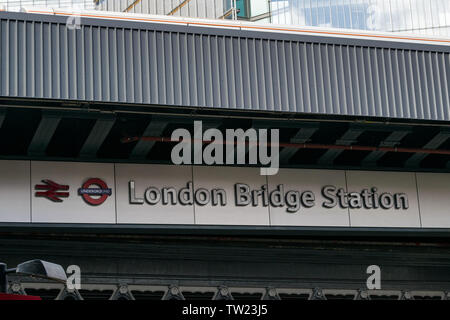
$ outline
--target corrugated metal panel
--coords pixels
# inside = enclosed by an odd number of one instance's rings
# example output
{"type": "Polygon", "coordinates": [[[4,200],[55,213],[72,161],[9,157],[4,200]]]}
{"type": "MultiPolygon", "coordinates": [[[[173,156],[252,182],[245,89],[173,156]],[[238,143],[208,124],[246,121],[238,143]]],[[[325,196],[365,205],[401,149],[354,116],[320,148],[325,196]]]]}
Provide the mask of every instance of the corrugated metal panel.
{"type": "Polygon", "coordinates": [[[39,98],[179,106],[223,108],[359,116],[443,120],[450,120],[449,108],[450,56],[448,48],[427,51],[425,46],[410,49],[405,45],[388,44],[378,41],[349,41],[336,38],[315,38],[298,35],[279,35],[268,33],[151,24],[107,22],[100,20],[90,19],[77,30],[70,30],[65,26],[63,17],[2,13],[0,17],[0,95],[6,97],[39,98]]]}

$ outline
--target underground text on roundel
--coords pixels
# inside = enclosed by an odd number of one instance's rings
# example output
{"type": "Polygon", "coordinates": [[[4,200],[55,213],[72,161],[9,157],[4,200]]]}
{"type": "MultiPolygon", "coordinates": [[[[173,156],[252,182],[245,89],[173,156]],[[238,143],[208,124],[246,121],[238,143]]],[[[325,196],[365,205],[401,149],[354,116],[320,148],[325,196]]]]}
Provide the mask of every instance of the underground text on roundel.
{"type": "Polygon", "coordinates": [[[227,194],[227,190],[220,188],[211,189],[201,188],[194,189],[192,181],[187,182],[184,188],[164,187],[165,188],[149,187],[139,194],[137,193],[135,181],[131,180],[128,184],[129,190],[129,203],[133,205],[181,205],[186,206],[193,205],[204,206],[208,205],[215,206],[227,206],[231,196],[235,206],[241,207],[250,206],[258,206],[285,207],[288,213],[295,213],[302,208],[311,208],[319,205],[327,210],[337,207],[355,209],[384,209],[407,210],[409,206],[408,196],[404,193],[395,193],[385,192],[375,187],[363,189],[357,192],[348,192],[343,188],[330,185],[322,186],[320,204],[316,193],[312,191],[287,190],[282,183],[270,189],[266,184],[257,189],[253,189],[245,183],[235,183],[232,195],[227,194]]]}

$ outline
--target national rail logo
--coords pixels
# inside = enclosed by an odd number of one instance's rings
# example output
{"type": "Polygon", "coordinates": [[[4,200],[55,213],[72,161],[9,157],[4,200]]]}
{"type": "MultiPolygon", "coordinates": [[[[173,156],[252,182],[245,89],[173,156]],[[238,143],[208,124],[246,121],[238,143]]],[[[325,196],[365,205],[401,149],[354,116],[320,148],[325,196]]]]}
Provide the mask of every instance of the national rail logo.
{"type": "Polygon", "coordinates": [[[49,179],[43,179],[42,182],[44,184],[36,184],[35,187],[36,192],[35,193],[35,197],[42,197],[47,199],[53,202],[63,202],[63,198],[69,197],[69,186],[60,184],[49,179]]]}

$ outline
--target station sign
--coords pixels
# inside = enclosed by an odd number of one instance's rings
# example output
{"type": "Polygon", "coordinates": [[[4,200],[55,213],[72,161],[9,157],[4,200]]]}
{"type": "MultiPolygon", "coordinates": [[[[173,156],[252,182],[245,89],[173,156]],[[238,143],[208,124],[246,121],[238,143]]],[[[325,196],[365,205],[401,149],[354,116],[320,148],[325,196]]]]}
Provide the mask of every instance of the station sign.
{"type": "Polygon", "coordinates": [[[450,228],[450,218],[447,209],[450,205],[450,174],[442,173],[389,172],[375,171],[290,169],[280,169],[278,174],[271,176],[261,176],[258,168],[131,164],[28,161],[18,161],[2,160],[0,164],[0,222],[91,224],[115,224],[253,226],[377,227],[392,228],[450,228]]]}

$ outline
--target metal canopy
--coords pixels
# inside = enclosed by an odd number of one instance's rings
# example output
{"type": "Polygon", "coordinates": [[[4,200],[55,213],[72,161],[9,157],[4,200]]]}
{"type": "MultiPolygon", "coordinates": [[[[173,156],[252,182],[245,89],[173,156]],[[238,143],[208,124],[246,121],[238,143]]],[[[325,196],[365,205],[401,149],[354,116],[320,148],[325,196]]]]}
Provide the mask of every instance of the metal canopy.
{"type": "Polygon", "coordinates": [[[31,108],[5,107],[2,114],[3,124],[0,128],[0,159],[23,159],[110,162],[163,163],[171,164],[170,155],[174,142],[161,142],[161,138],[170,138],[172,131],[178,128],[184,128],[190,131],[193,137],[194,120],[202,121],[204,131],[210,128],[218,128],[225,137],[225,130],[229,128],[241,128],[280,129],[280,159],[282,167],[307,168],[333,168],[352,169],[449,171],[446,165],[450,160],[450,133],[447,127],[427,125],[399,125],[391,124],[359,123],[343,120],[310,119],[306,120],[256,119],[213,114],[205,115],[193,114],[179,115],[142,113],[138,114],[123,112],[108,113],[90,110],[82,111],[51,110],[31,108]]]}
{"type": "Polygon", "coordinates": [[[66,29],[66,18],[54,15],[0,12],[0,99],[34,99],[75,103],[120,103],[143,106],[184,107],[188,108],[319,115],[447,121],[449,120],[450,48],[432,41],[406,41],[405,37],[394,40],[378,35],[375,41],[360,37],[303,34],[298,32],[267,32],[245,28],[210,27],[192,22],[185,24],[126,21],[84,18],[79,30],[66,29]]]}

